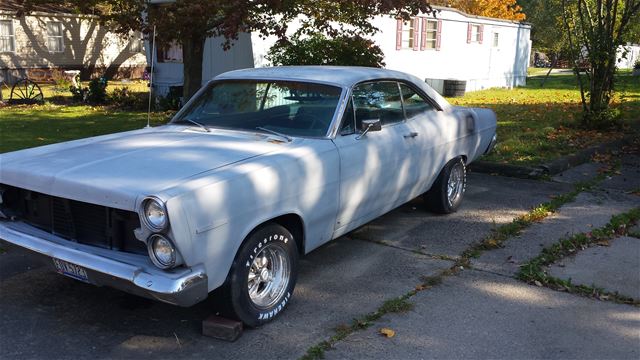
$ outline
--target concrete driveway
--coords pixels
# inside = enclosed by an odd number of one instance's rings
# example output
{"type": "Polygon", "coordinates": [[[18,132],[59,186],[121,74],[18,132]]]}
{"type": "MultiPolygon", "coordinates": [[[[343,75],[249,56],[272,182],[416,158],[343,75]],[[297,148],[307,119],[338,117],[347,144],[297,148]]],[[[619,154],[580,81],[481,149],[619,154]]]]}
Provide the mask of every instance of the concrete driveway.
{"type": "Polygon", "coordinates": [[[186,309],[138,298],[109,288],[97,288],[46,271],[28,260],[20,250],[12,248],[0,256],[0,345],[2,358],[29,358],[64,357],[68,358],[197,356],[235,359],[255,357],[258,353],[263,358],[296,358],[304,354],[306,349],[331,335],[335,327],[376,309],[386,300],[406,293],[418,284],[422,276],[432,275],[451,266],[453,261],[441,260],[411,251],[418,250],[428,254],[455,257],[471,243],[484,237],[497,224],[505,223],[535,205],[548,200],[551,195],[567,191],[572,186],[558,183],[521,180],[477,174],[470,174],[468,191],[461,212],[448,216],[437,216],[422,210],[422,200],[417,199],[355,232],[328,244],[310,254],[301,261],[301,272],[293,300],[285,313],[272,323],[260,329],[246,331],[236,343],[227,343],[200,336],[201,321],[213,312],[211,301],[186,309]]]}
{"type": "MultiPolygon", "coordinates": [[[[0,257],[0,357],[5,358],[134,358],[203,357],[220,359],[279,358],[299,358],[310,347],[334,334],[334,328],[377,309],[386,300],[405,294],[421,282],[421,277],[433,275],[452,266],[454,259],[472,243],[482,239],[496,226],[506,223],[553,196],[574,189],[569,183],[522,180],[470,173],[469,185],[464,204],[458,213],[446,216],[433,215],[422,210],[422,201],[417,199],[352,233],[328,244],[310,254],[301,261],[301,271],[294,297],[287,310],[275,321],[257,330],[247,330],[235,344],[201,337],[201,321],[214,311],[211,301],[186,309],[138,298],[107,288],[97,288],[46,271],[26,258],[21,251],[12,248],[0,257]]],[[[419,327],[434,318],[438,319],[429,330],[442,336],[433,341],[444,341],[442,349],[459,344],[452,329],[446,331],[449,322],[467,318],[466,326],[483,328],[482,317],[474,316],[473,311],[495,311],[501,304],[466,306],[483,300],[481,292],[468,290],[476,282],[497,283],[499,287],[517,286],[503,276],[473,271],[446,287],[434,299],[427,292],[413,300],[421,303],[407,316],[407,328],[430,334],[419,327]],[[455,293],[455,287],[467,288],[455,293]]],[[[402,346],[410,352],[389,352],[373,329],[353,336],[330,353],[331,357],[375,357],[410,358],[433,357],[424,352],[430,343],[416,335],[413,346],[402,346]]],[[[491,352],[430,353],[436,357],[489,356],[491,352]]],[[[553,353],[526,352],[521,354],[538,357],[553,353]]],[[[506,350],[492,357],[510,356],[506,350]]],[[[385,316],[382,323],[396,321],[385,316]]],[[[532,313],[531,322],[540,316],[532,313]]],[[[516,313],[524,308],[508,310],[516,313]]],[[[467,334],[459,340],[473,337],[467,334]]],[[[529,285],[518,283],[524,289],[529,285]]]]}

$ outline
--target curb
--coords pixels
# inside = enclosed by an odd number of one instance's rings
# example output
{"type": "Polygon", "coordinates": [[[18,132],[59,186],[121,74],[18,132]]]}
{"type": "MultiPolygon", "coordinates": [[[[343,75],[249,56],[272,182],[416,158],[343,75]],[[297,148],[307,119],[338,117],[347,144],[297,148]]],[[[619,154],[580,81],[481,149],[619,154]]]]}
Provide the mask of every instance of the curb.
{"type": "Polygon", "coordinates": [[[476,161],[469,165],[473,172],[495,174],[511,177],[529,179],[538,179],[544,176],[552,176],[571,168],[590,161],[593,155],[618,149],[633,142],[636,136],[628,135],[620,139],[607,143],[598,145],[579,151],[576,153],[559,158],[547,163],[536,166],[525,166],[497,163],[485,161],[476,161]]]}

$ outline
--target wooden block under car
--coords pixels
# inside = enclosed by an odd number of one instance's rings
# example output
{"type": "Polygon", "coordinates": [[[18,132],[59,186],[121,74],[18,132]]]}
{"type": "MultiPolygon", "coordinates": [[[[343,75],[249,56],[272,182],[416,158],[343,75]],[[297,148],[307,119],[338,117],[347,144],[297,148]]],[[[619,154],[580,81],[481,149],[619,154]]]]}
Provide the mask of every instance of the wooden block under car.
{"type": "Polygon", "coordinates": [[[241,335],[243,330],[243,326],[242,322],[232,320],[218,316],[213,315],[202,322],[202,332],[204,336],[206,336],[231,342],[237,340],[241,335]]]}

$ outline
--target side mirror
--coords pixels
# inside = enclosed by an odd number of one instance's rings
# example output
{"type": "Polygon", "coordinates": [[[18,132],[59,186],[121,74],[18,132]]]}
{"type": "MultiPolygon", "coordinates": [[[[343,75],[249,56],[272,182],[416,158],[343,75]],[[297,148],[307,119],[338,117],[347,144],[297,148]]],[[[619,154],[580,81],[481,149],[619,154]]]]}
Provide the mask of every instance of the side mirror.
{"type": "Polygon", "coordinates": [[[367,120],[363,120],[361,125],[361,129],[362,133],[356,137],[356,141],[361,139],[369,132],[381,131],[382,129],[381,120],[379,119],[369,119],[367,120]]]}
{"type": "Polygon", "coordinates": [[[367,120],[363,120],[361,125],[361,129],[363,132],[363,134],[367,132],[377,131],[381,131],[382,129],[381,120],[379,119],[371,119],[367,120]]]}

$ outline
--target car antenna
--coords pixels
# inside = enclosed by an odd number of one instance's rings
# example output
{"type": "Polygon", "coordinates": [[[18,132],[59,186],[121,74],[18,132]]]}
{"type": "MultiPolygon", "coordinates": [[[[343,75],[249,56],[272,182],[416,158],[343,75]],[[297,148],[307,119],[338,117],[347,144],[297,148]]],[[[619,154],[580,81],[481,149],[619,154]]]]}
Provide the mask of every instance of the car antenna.
{"type": "Polygon", "coordinates": [[[152,98],[153,81],[153,77],[155,61],[154,62],[155,56],[155,52],[156,26],[154,25],[153,29],[152,48],[150,57],[151,59],[151,64],[149,82],[149,100],[148,105],[147,124],[145,128],[150,128],[150,117],[152,98]]]}

